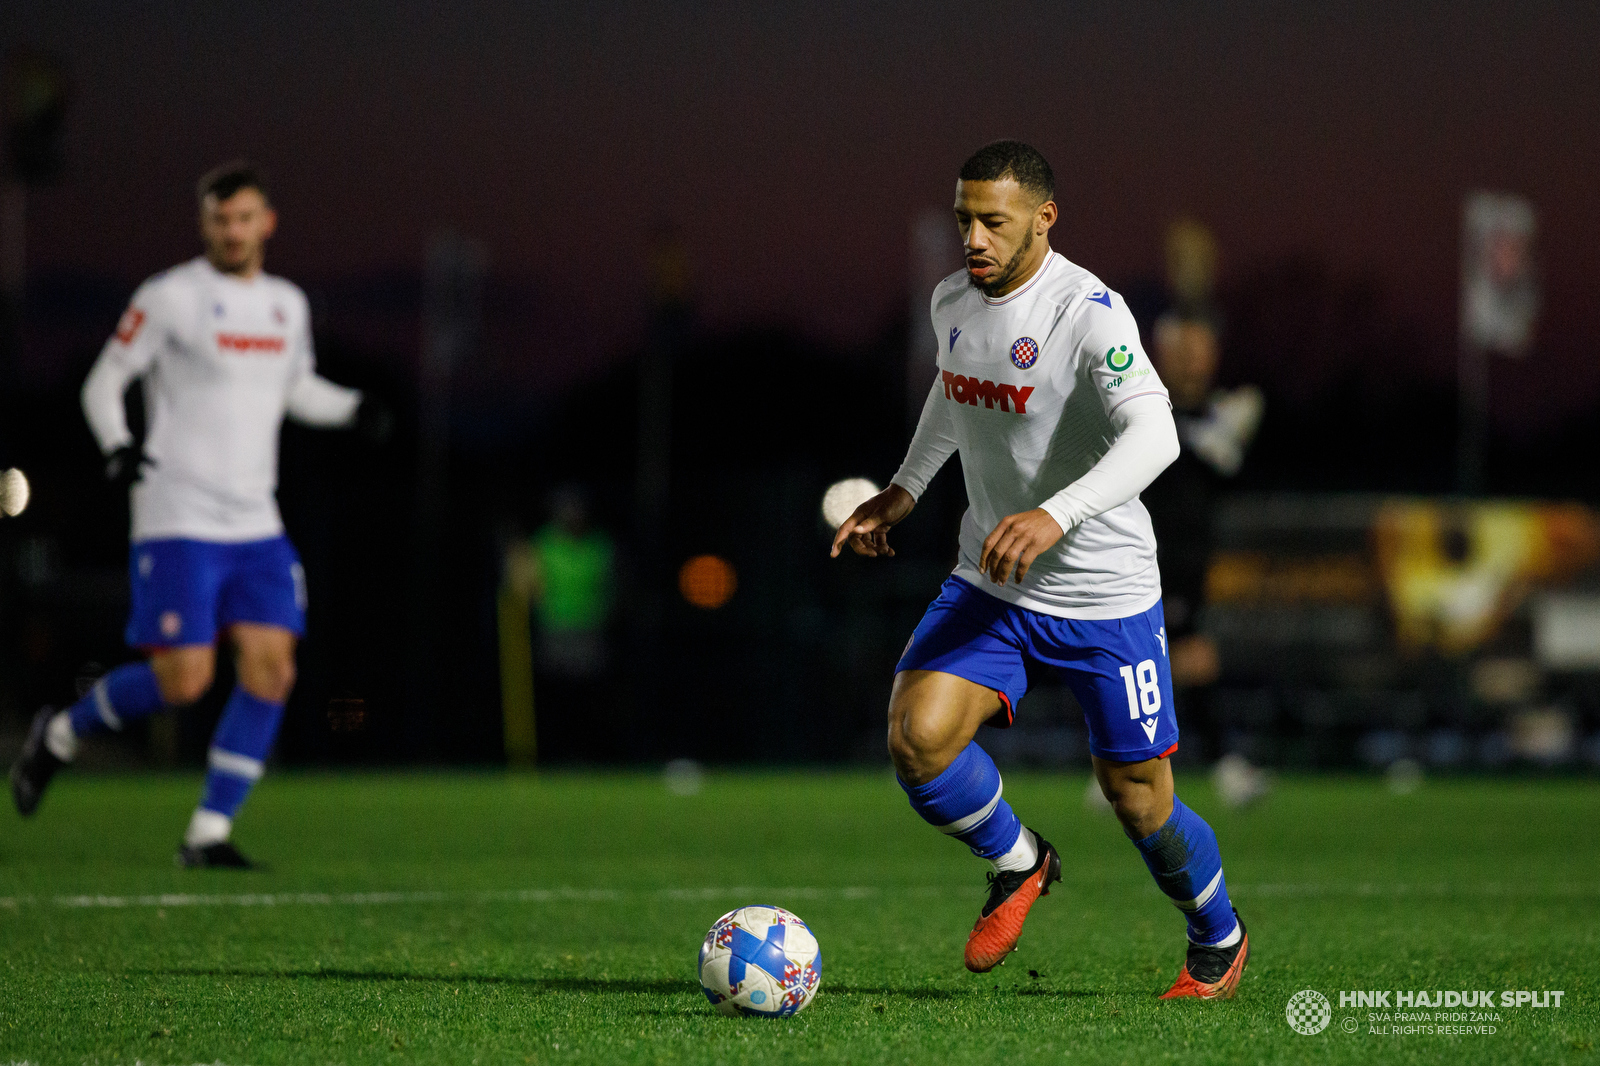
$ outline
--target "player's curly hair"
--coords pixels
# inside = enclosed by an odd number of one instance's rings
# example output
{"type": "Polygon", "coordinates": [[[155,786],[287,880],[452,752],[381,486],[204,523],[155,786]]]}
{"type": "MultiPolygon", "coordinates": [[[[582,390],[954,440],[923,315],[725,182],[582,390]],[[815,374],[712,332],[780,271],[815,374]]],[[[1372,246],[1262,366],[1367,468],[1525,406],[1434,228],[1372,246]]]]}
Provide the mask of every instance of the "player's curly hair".
{"type": "Polygon", "coordinates": [[[260,169],[246,160],[238,159],[221,165],[209,171],[199,179],[196,189],[198,202],[204,203],[207,196],[215,196],[218,201],[225,201],[244,188],[252,188],[260,192],[264,198],[268,198],[268,189],[265,175],[260,169]]]}
{"type": "Polygon", "coordinates": [[[1050,165],[1039,151],[1030,145],[1016,140],[999,140],[986,145],[973,154],[961,167],[959,178],[964,181],[997,181],[1009,176],[1015,180],[1021,188],[1036,195],[1041,203],[1054,198],[1054,177],[1050,165]]]}

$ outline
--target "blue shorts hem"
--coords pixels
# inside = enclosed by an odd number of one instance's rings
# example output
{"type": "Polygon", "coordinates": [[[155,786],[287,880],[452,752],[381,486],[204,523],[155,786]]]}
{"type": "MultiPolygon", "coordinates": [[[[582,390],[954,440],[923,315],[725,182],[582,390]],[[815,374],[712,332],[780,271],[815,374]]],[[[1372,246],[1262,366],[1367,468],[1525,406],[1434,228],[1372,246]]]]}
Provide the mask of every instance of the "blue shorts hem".
{"type": "Polygon", "coordinates": [[[1179,743],[1176,739],[1166,744],[1155,744],[1140,748],[1115,751],[1101,748],[1091,742],[1089,746],[1092,755],[1105,761],[1123,763],[1143,762],[1151,759],[1168,757],[1178,749],[1179,743]]]}

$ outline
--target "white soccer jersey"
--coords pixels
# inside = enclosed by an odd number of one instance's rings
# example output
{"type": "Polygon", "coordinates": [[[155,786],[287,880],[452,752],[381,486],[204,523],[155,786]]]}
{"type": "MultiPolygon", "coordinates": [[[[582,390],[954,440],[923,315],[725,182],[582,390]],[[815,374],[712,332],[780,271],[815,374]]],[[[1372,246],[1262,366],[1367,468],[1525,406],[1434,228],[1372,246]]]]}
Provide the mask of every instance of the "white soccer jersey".
{"type": "Polygon", "coordinates": [[[350,425],[362,394],[315,375],[308,302],[300,288],[283,279],[262,273],[248,281],[216,270],[205,258],[197,258],[147,280],[136,292],[114,336],[109,340],[83,386],[82,403],[91,428],[104,453],[133,442],[123,408],[123,394],[130,380],[142,376],[147,427],[144,452],[150,462],[131,494],[132,539],[185,538],[217,542],[239,542],[274,537],[283,529],[275,498],[279,430],[285,414],[315,426],[350,425]]]}
{"type": "Polygon", "coordinates": [[[1151,608],[1162,594],[1150,516],[1137,496],[1071,527],[1057,544],[1039,556],[1022,582],[997,586],[977,568],[984,540],[1003,517],[1040,507],[1093,468],[1115,440],[1112,413],[1135,397],[1168,397],[1141,344],[1137,327],[1123,299],[1088,272],[1053,251],[1028,283],[1005,297],[992,300],[970,285],[963,269],[938,285],[930,307],[940,346],[936,379],[909,455],[893,481],[917,498],[952,451],[960,451],[969,505],[961,525],[958,575],[991,594],[1033,610],[1067,618],[1102,619],[1125,617],[1151,608]]]}

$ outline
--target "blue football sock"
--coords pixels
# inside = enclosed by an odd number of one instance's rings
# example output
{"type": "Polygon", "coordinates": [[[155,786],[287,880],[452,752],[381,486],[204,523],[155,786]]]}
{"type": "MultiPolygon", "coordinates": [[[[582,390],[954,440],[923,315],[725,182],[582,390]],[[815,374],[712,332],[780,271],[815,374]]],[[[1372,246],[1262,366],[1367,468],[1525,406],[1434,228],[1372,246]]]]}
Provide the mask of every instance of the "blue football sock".
{"type": "Polygon", "coordinates": [[[1205,945],[1220,943],[1231,935],[1237,924],[1227,892],[1217,840],[1214,832],[1205,821],[1174,796],[1172,816],[1156,833],[1135,842],[1158,886],[1187,917],[1189,940],[1205,945]]]}
{"type": "Polygon", "coordinates": [[[208,753],[208,767],[200,807],[231,819],[261,776],[283,715],[284,705],[265,700],[248,693],[241,687],[235,687],[222,713],[208,753]]]}
{"type": "Polygon", "coordinates": [[[975,742],[969,744],[942,774],[931,781],[915,786],[900,782],[916,812],[941,831],[966,843],[975,855],[991,860],[1006,854],[1017,842],[1023,826],[1009,804],[1003,800],[1001,776],[991,758],[975,742]]]}
{"type": "Polygon", "coordinates": [[[67,710],[74,734],[81,737],[109,729],[120,730],[124,723],[150,715],[165,707],[154,672],[147,661],[121,665],[98,680],[85,696],[67,710]]]}

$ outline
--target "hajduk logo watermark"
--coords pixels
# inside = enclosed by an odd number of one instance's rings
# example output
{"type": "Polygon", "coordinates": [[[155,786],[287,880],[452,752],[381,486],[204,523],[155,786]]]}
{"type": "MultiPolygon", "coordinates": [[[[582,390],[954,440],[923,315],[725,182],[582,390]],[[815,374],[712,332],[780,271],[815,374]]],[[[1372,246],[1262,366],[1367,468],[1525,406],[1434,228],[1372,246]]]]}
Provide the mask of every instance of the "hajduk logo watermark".
{"type": "MultiPolygon", "coordinates": [[[[1368,1036],[1484,1036],[1497,1034],[1505,1019],[1502,1011],[1520,1008],[1560,1008],[1565,992],[1561,990],[1481,990],[1339,991],[1339,1010],[1365,1013],[1365,1020],[1353,1015],[1342,1018],[1340,1029],[1347,1034],[1355,1034],[1365,1025],[1368,1036]]],[[[1306,989],[1292,995],[1285,1010],[1287,1022],[1296,1032],[1309,1036],[1319,1034],[1329,1026],[1334,1011],[1329,999],[1317,991],[1306,989]]]]}
{"type": "Polygon", "coordinates": [[[1303,1035],[1314,1035],[1323,1031],[1331,1020],[1332,1010],[1329,1001],[1319,992],[1307,989],[1297,992],[1290,998],[1286,1010],[1286,1018],[1291,1028],[1303,1035]]]}

